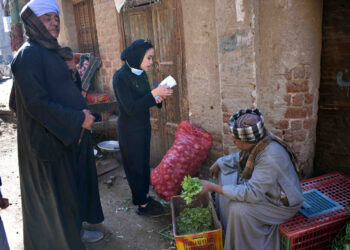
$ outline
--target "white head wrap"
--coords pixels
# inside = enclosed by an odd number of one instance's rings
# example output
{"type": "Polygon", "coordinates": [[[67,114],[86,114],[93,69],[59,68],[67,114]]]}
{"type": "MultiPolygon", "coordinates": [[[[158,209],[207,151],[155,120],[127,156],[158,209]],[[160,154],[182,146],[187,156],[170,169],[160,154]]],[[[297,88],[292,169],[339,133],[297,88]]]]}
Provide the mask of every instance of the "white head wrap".
{"type": "Polygon", "coordinates": [[[56,0],[30,0],[22,9],[22,11],[26,9],[26,7],[30,7],[30,8],[34,13],[38,17],[47,13],[53,12],[59,15],[59,6],[56,0]]]}

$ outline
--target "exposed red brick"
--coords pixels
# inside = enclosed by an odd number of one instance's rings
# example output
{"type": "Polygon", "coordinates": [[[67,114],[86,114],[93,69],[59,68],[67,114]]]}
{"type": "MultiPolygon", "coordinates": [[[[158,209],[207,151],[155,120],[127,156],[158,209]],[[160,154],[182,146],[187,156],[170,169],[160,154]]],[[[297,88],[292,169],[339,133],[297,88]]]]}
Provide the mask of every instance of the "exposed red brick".
{"type": "Polygon", "coordinates": [[[293,131],[293,135],[295,140],[298,141],[305,141],[306,137],[306,131],[304,130],[299,130],[297,131],[293,131]]]}
{"type": "Polygon", "coordinates": [[[308,106],[306,107],[307,115],[308,116],[312,116],[313,111],[313,107],[312,106],[308,106]]]}
{"type": "Polygon", "coordinates": [[[304,107],[288,107],[285,114],[285,118],[290,118],[294,119],[299,118],[305,118],[307,114],[307,109],[304,107]]]}
{"type": "Polygon", "coordinates": [[[223,122],[226,123],[228,122],[231,116],[229,113],[223,113],[223,122]]]}
{"type": "Polygon", "coordinates": [[[295,120],[291,121],[291,130],[300,130],[302,127],[302,120],[295,120]]]}
{"type": "Polygon", "coordinates": [[[105,61],[104,64],[104,66],[109,68],[110,66],[111,68],[111,62],[109,61],[105,61]]]}
{"type": "Polygon", "coordinates": [[[303,128],[306,129],[310,129],[313,121],[312,119],[305,119],[303,122],[303,128]]]}
{"type": "Polygon", "coordinates": [[[279,124],[278,128],[284,130],[289,128],[289,121],[287,120],[281,120],[279,123],[279,124]]]}
{"type": "Polygon", "coordinates": [[[305,79],[309,79],[311,75],[311,68],[309,66],[305,66],[305,79]]]}
{"type": "Polygon", "coordinates": [[[101,72],[103,75],[107,75],[108,73],[106,69],[104,67],[103,69],[102,67],[101,72]]]}
{"type": "Polygon", "coordinates": [[[225,124],[223,127],[223,131],[224,135],[229,135],[230,134],[230,130],[228,126],[228,125],[225,124]]]}
{"type": "Polygon", "coordinates": [[[308,81],[306,80],[292,80],[294,81],[289,81],[287,84],[287,92],[292,93],[303,92],[307,92],[308,90],[308,81]]]}
{"type": "Polygon", "coordinates": [[[283,140],[287,142],[292,142],[294,141],[294,137],[291,131],[285,131],[284,135],[283,136],[283,140]]]}
{"type": "Polygon", "coordinates": [[[294,79],[304,79],[305,75],[305,70],[303,65],[302,65],[295,67],[293,70],[294,75],[294,79]]]}
{"type": "Polygon", "coordinates": [[[295,106],[302,106],[303,104],[304,99],[304,95],[300,94],[297,94],[293,96],[292,99],[292,105],[295,106]]]}
{"type": "Polygon", "coordinates": [[[299,144],[295,144],[295,143],[291,145],[292,148],[295,153],[300,153],[301,151],[301,145],[299,144]]]}
{"type": "Polygon", "coordinates": [[[291,104],[291,96],[292,95],[289,94],[285,95],[283,99],[287,104],[289,107],[291,104]]]}
{"type": "Polygon", "coordinates": [[[312,104],[313,100],[313,94],[305,94],[305,104],[312,104]]]}
{"type": "Polygon", "coordinates": [[[285,75],[286,80],[291,80],[292,78],[291,70],[290,72],[287,68],[285,71],[284,77],[285,75]]]}
{"type": "Polygon", "coordinates": [[[281,131],[276,132],[274,133],[275,135],[276,136],[280,138],[283,138],[283,135],[281,131]]]}
{"type": "Polygon", "coordinates": [[[222,112],[226,112],[227,114],[228,110],[228,109],[225,104],[222,104],[222,112]]]}

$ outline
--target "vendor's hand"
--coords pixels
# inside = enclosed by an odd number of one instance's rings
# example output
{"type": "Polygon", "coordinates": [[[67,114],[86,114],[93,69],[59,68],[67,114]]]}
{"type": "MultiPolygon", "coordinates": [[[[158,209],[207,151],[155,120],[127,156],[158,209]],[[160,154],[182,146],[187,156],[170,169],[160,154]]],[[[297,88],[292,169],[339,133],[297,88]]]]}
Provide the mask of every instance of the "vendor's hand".
{"type": "Polygon", "coordinates": [[[66,60],[65,62],[69,70],[71,70],[75,71],[76,70],[76,66],[73,59],[71,60],[66,60]]]}
{"type": "Polygon", "coordinates": [[[213,191],[211,189],[212,185],[211,185],[212,183],[208,181],[204,180],[200,180],[200,181],[202,185],[202,191],[199,193],[201,194],[209,192],[213,191]]]}
{"type": "Polygon", "coordinates": [[[162,85],[164,86],[158,86],[157,88],[153,89],[151,93],[152,93],[153,97],[160,96],[162,96],[164,98],[168,96],[171,96],[173,94],[173,90],[166,85],[162,85]]]}
{"type": "Polygon", "coordinates": [[[85,116],[84,123],[83,121],[82,128],[89,130],[91,130],[91,126],[93,125],[95,118],[91,113],[89,110],[85,109],[83,110],[82,110],[85,116]]]}
{"type": "Polygon", "coordinates": [[[9,202],[7,198],[0,198],[0,207],[1,209],[5,209],[9,206],[9,202]]]}
{"type": "Polygon", "coordinates": [[[210,168],[209,170],[210,174],[211,175],[213,179],[217,179],[220,169],[218,164],[217,163],[216,161],[210,168]]]}
{"type": "Polygon", "coordinates": [[[205,180],[200,180],[202,184],[202,190],[199,195],[200,195],[210,192],[215,192],[221,194],[223,193],[222,186],[205,180]]]}

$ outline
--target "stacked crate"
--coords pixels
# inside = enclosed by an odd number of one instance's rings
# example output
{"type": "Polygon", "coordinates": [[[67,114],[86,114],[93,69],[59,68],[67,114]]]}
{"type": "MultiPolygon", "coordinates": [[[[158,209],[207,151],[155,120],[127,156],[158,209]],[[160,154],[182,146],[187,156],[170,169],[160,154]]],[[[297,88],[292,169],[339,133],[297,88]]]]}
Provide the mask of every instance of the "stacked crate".
{"type": "Polygon", "coordinates": [[[328,174],[302,181],[302,187],[303,191],[312,189],[316,189],[343,206],[343,208],[313,217],[307,218],[299,213],[285,223],[280,225],[281,241],[281,249],[300,249],[304,250],[309,249],[328,249],[331,242],[344,224],[346,219],[346,207],[350,201],[350,177],[338,172],[328,174]]]}

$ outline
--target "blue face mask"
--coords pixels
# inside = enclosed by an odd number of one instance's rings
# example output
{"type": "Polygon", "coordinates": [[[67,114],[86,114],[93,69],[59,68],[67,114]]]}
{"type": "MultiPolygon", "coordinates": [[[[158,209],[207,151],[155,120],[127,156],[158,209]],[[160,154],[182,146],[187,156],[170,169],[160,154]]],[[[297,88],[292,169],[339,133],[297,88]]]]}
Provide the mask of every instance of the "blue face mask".
{"type": "Polygon", "coordinates": [[[143,72],[143,70],[134,68],[129,65],[127,61],[126,62],[127,64],[131,70],[132,73],[138,76],[142,74],[143,72]]]}

